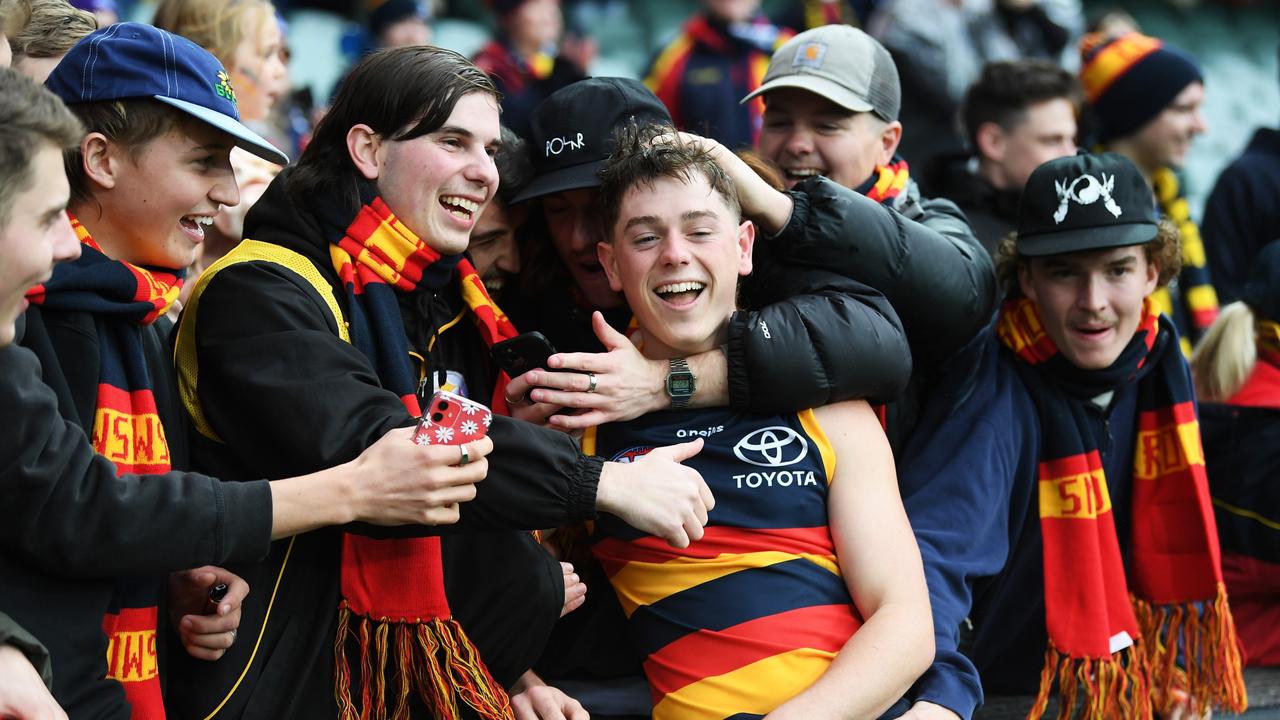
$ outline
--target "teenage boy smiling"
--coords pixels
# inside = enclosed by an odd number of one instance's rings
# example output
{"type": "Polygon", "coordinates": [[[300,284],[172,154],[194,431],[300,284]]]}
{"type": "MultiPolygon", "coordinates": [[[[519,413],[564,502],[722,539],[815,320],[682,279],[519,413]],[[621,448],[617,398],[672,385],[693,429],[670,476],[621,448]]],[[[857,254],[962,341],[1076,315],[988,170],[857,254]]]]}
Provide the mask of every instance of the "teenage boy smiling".
{"type": "MultiPolygon", "coordinates": [[[[451,389],[502,410],[504,381],[491,366],[486,347],[516,332],[485,291],[477,269],[460,253],[499,184],[493,160],[501,136],[495,87],[481,71],[456,53],[424,45],[372,52],[353,69],[297,165],[279,175],[246,219],[246,240],[201,277],[179,327],[177,357],[186,406],[200,432],[195,442],[198,461],[233,477],[326,464],[356,454],[386,429],[412,424],[435,387],[451,389]]],[[[527,673],[564,606],[565,573],[526,530],[593,516],[597,507],[622,514],[683,546],[698,537],[711,498],[697,474],[678,464],[697,444],[660,452],[640,465],[605,464],[582,455],[569,437],[498,416],[488,430],[502,457],[490,455],[486,489],[463,509],[462,532],[437,539],[432,529],[412,528],[391,538],[367,528],[317,533],[276,547],[265,562],[235,568],[268,586],[282,578],[275,600],[262,593],[246,602],[246,625],[262,635],[267,660],[238,645],[218,668],[191,665],[181,672],[183,713],[202,715],[225,701],[227,711],[277,717],[332,718],[364,706],[361,690],[395,674],[427,678],[429,657],[406,651],[382,666],[366,664],[376,647],[347,639],[360,631],[448,633],[452,659],[476,672],[413,689],[411,706],[468,702],[481,716],[503,716],[508,687],[517,706],[539,696],[570,714],[577,705],[527,673]],[[414,573],[423,562],[435,571],[414,573]]]]}
{"type": "MultiPolygon", "coordinates": [[[[110,654],[103,614],[112,606],[106,631],[120,630],[118,579],[152,574],[154,588],[162,584],[159,573],[197,565],[260,557],[271,539],[359,519],[379,524],[450,523],[457,520],[457,504],[474,497],[474,483],[483,477],[489,441],[472,443],[473,465],[456,469],[457,449],[413,446],[408,430],[390,433],[356,461],[299,478],[225,484],[195,473],[120,474],[124,458],[109,459],[101,442],[92,445],[85,431],[110,439],[112,449],[137,451],[127,434],[136,425],[118,416],[105,434],[95,420],[118,406],[101,407],[92,426],[77,412],[77,403],[97,404],[78,381],[90,358],[54,353],[69,340],[57,330],[122,349],[139,330],[110,315],[109,280],[119,279],[119,268],[101,260],[99,250],[80,242],[66,213],[71,191],[64,169],[63,150],[81,147],[84,127],[56,96],[13,71],[0,69],[0,213],[0,251],[8,260],[0,269],[0,405],[12,420],[0,438],[0,488],[5,499],[0,532],[0,614],[7,614],[46,644],[56,672],[51,690],[72,717],[164,717],[147,689],[156,675],[155,621],[112,635],[110,654]],[[70,291],[69,277],[89,280],[74,298],[91,307],[84,312],[67,307],[41,314],[70,291]],[[35,299],[49,304],[28,309],[24,296],[35,284],[43,288],[35,299]],[[87,275],[75,260],[87,254],[94,260],[87,275]],[[133,686],[128,703],[121,681],[133,686]]],[[[180,574],[169,607],[189,652],[213,661],[233,642],[245,583],[234,582],[215,613],[207,610],[207,586],[219,572],[207,569],[180,574]]],[[[96,66],[103,72],[117,71],[116,59],[163,67],[161,56],[147,54],[151,45],[116,44],[97,36],[99,50],[119,52],[96,66]]],[[[203,50],[188,48],[168,57],[183,65],[201,61],[203,50]]],[[[0,713],[27,716],[0,697],[0,713]]],[[[152,393],[135,390],[131,397],[173,395],[156,387],[152,393]]],[[[114,356],[96,356],[102,366],[124,365],[114,356]]],[[[71,51],[72,62],[88,57],[83,48],[71,51]]],[[[136,421],[155,428],[154,416],[136,421]]],[[[102,385],[119,378],[108,372],[102,385]]],[[[138,33],[163,38],[152,29],[138,33]]],[[[0,696],[11,686],[0,681],[0,696]]]]}
{"type": "MultiPolygon", "coordinates": [[[[684,550],[671,549],[612,517],[596,524],[593,549],[611,578],[653,691],[655,720],[724,717],[874,717],[891,705],[927,665],[933,654],[927,631],[928,606],[919,557],[898,495],[890,447],[869,405],[859,399],[793,413],[753,414],[726,408],[674,409],[592,429],[583,444],[606,458],[638,458],[689,428],[705,428],[704,449],[686,462],[700,471],[717,494],[704,539],[684,550]],[[757,472],[776,478],[765,483],[740,480],[757,472]]],[[[623,293],[638,325],[641,350],[647,359],[679,358],[723,343],[736,302],[738,280],[751,272],[755,225],[742,219],[735,185],[698,138],[673,136],[667,127],[632,128],[623,132],[602,172],[601,199],[610,238],[597,249],[612,288],[623,293]]]]}
{"type": "Polygon", "coordinates": [[[1212,707],[1241,712],[1245,700],[1234,628],[1226,600],[1190,375],[1173,326],[1148,296],[1179,271],[1177,233],[1170,224],[1157,225],[1146,182],[1134,163],[1115,153],[1054,159],[1033,171],[1022,196],[1017,233],[1001,245],[997,266],[1008,296],[995,323],[951,365],[907,450],[901,473],[902,495],[926,564],[938,657],[908,695],[911,719],[971,717],[985,693],[1023,695],[1029,719],[1041,717],[1054,695],[1062,708],[1084,702],[1090,717],[1202,716],[1212,707]],[[972,629],[965,651],[959,649],[962,623],[972,629]]]}

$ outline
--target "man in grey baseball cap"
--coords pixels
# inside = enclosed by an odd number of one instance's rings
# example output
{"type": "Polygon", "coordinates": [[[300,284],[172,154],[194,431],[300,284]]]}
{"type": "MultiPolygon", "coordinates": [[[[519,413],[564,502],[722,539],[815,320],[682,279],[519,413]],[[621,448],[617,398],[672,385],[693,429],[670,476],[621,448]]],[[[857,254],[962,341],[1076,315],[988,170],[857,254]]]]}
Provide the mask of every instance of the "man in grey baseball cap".
{"type": "Polygon", "coordinates": [[[899,314],[913,351],[913,385],[899,403],[890,404],[890,438],[896,442],[914,425],[916,403],[929,389],[941,363],[982,329],[994,307],[994,273],[961,211],[951,201],[922,198],[905,162],[895,154],[903,132],[898,117],[901,95],[898,73],[890,54],[879,42],[859,29],[843,25],[827,25],[797,35],[775,51],[761,87],[742,101],[763,97],[765,108],[759,153],[779,167],[796,205],[824,218],[820,236],[829,247],[827,267],[882,291],[899,314]],[[893,233],[877,234],[878,228],[893,228],[893,233]]]}
{"type": "Polygon", "coordinates": [[[876,167],[890,165],[903,132],[898,116],[902,98],[897,70],[887,50],[879,42],[859,29],[843,25],[826,25],[795,36],[774,53],[761,87],[741,100],[745,103],[763,94],[766,106],[759,151],[781,168],[789,187],[810,176],[824,175],[854,190],[871,176],[876,167]]]}

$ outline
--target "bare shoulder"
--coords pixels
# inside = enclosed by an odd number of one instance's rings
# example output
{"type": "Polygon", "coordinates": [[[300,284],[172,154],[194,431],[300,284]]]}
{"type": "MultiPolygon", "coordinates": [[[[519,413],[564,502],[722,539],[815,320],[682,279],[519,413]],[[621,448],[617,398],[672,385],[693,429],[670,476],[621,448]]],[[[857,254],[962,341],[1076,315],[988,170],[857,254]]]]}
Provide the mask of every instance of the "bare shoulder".
{"type": "Polygon", "coordinates": [[[825,433],[829,435],[834,442],[839,435],[852,435],[856,437],[874,428],[876,432],[882,433],[879,419],[867,401],[858,399],[845,401],[815,408],[811,411],[825,433]]]}

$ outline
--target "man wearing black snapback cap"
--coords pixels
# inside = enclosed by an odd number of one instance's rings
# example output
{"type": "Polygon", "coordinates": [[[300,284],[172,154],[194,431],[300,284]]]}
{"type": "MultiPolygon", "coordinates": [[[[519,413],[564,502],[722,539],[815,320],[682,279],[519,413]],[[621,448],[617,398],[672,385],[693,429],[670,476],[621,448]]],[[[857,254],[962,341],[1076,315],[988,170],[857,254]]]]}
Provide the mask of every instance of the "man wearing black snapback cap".
{"type": "Polygon", "coordinates": [[[1022,195],[1017,234],[999,248],[998,272],[1008,296],[996,321],[950,368],[906,452],[900,475],[903,497],[924,558],[934,618],[937,653],[934,663],[908,695],[910,718],[968,718],[988,694],[1022,695],[1029,718],[1041,718],[1055,693],[1063,707],[1082,701],[1092,717],[1139,717],[1223,707],[1240,713],[1245,703],[1234,629],[1226,600],[1190,375],[1173,326],[1147,296],[1179,271],[1178,238],[1171,224],[1157,223],[1148,187],[1135,164],[1118,154],[1082,155],[1049,161],[1033,172],[1022,195]],[[962,623],[972,628],[963,653],[959,650],[962,623]]]}

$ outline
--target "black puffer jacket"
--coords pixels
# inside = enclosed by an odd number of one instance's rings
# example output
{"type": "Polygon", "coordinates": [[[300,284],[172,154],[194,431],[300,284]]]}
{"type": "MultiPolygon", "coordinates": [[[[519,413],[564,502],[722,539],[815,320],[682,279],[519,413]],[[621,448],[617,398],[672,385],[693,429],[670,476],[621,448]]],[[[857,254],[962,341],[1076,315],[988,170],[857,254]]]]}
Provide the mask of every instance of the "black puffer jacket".
{"type": "MultiPolygon", "coordinates": [[[[892,304],[906,333],[914,363],[910,382],[904,392],[892,394],[862,393],[873,399],[892,400],[887,431],[896,450],[914,425],[921,397],[950,357],[985,327],[996,304],[996,286],[991,258],[981,247],[959,209],[951,201],[922,198],[913,182],[893,200],[892,209],[820,176],[800,183],[790,193],[796,205],[786,226],[774,237],[756,242],[755,272],[745,285],[743,295],[756,307],[764,300],[804,293],[804,283],[834,274],[876,289],[892,304]]],[[[840,388],[851,388],[881,367],[865,359],[883,354],[886,339],[876,335],[870,324],[824,324],[820,317],[806,313],[793,316],[792,325],[803,323],[810,335],[810,345],[842,375],[840,388]]],[[[791,354],[801,354],[796,343],[769,343],[759,325],[743,328],[735,317],[734,326],[748,334],[740,341],[744,356],[737,366],[751,368],[750,378],[765,377],[791,354]]],[[[786,383],[773,376],[776,389],[768,406],[753,396],[752,409],[777,411],[798,409],[795,392],[805,381],[798,375],[786,375],[786,383]]],[[[729,370],[736,402],[740,388],[759,394],[758,384],[736,380],[733,360],[729,370]]],[[[778,334],[780,323],[770,323],[769,333],[778,334]]],[[[846,395],[829,401],[857,396],[846,395]]]]}

